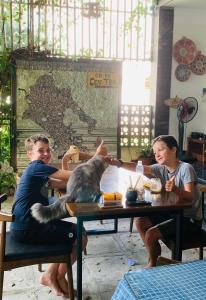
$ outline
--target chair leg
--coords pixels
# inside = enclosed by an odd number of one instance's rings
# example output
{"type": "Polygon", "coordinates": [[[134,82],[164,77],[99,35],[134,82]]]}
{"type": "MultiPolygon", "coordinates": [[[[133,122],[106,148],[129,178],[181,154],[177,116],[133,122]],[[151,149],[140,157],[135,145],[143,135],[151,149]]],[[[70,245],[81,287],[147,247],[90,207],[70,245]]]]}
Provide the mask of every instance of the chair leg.
{"type": "Polygon", "coordinates": [[[71,260],[69,256],[69,262],[67,264],[67,272],[68,282],[69,298],[70,300],[74,300],[74,293],[73,280],[73,276],[72,269],[71,260]]]}
{"type": "MultiPolygon", "coordinates": [[[[171,250],[171,258],[172,260],[176,260],[175,255],[175,243],[171,250]]],[[[179,261],[182,261],[182,254],[181,257],[179,261]]]]}
{"type": "Polygon", "coordinates": [[[117,234],[118,230],[118,219],[114,219],[114,230],[117,234]]]}
{"type": "Polygon", "coordinates": [[[171,251],[171,258],[173,261],[174,257],[174,253],[175,252],[171,251]]]}
{"type": "Polygon", "coordinates": [[[203,260],[203,246],[200,246],[199,251],[199,259],[202,260],[203,260]]]}
{"type": "Polygon", "coordinates": [[[84,251],[84,255],[87,255],[87,249],[85,247],[84,251]]]}
{"type": "Polygon", "coordinates": [[[0,271],[0,300],[2,300],[3,292],[3,287],[4,275],[4,271],[0,271]]]}
{"type": "Polygon", "coordinates": [[[174,260],[175,260],[175,247],[171,249],[171,259],[174,260]]]}
{"type": "Polygon", "coordinates": [[[131,234],[132,232],[133,226],[134,218],[131,218],[130,221],[130,229],[129,230],[131,234]]]}
{"type": "Polygon", "coordinates": [[[204,192],[202,192],[202,213],[203,221],[206,222],[206,220],[204,214],[204,192]]]}

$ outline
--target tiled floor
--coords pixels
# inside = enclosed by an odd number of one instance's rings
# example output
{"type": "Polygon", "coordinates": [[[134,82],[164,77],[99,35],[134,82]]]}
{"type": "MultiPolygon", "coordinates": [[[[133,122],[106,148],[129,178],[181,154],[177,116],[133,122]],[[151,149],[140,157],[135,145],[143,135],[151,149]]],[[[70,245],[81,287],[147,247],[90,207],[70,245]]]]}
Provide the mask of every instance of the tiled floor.
{"type": "MultiPolygon", "coordinates": [[[[129,232],[129,219],[119,220],[119,229],[117,234],[112,234],[93,236],[89,236],[89,240],[87,248],[88,255],[83,258],[83,299],[92,300],[109,300],[111,297],[116,287],[118,282],[123,276],[123,274],[131,270],[136,270],[145,266],[147,259],[145,248],[136,230],[131,235],[129,232]],[[129,265],[133,262],[134,266],[129,265]]],[[[54,296],[47,287],[44,287],[39,284],[39,278],[40,274],[37,269],[37,266],[32,266],[5,272],[3,300],[52,300],[63,299],[63,298],[54,296]]],[[[104,221],[102,226],[99,221],[85,223],[87,228],[112,228],[113,224],[113,221],[104,221]]],[[[196,249],[184,251],[183,256],[183,260],[186,261],[193,260],[198,258],[198,253],[196,249]]],[[[162,255],[170,258],[170,253],[164,245],[162,255]]],[[[73,267],[74,280],[76,285],[76,263],[73,267]]],[[[46,268],[45,264],[42,268],[46,268]]]]}

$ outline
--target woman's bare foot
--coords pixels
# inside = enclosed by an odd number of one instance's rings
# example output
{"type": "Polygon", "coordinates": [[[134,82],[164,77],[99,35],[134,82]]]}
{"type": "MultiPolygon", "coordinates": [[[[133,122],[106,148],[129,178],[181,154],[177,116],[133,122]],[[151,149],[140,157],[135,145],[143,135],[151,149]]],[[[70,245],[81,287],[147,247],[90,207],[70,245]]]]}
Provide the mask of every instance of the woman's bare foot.
{"type": "Polygon", "coordinates": [[[55,275],[46,273],[45,271],[40,278],[40,284],[50,287],[52,291],[53,292],[58,296],[65,296],[64,292],[59,285],[56,278],[56,273],[55,275]]]}

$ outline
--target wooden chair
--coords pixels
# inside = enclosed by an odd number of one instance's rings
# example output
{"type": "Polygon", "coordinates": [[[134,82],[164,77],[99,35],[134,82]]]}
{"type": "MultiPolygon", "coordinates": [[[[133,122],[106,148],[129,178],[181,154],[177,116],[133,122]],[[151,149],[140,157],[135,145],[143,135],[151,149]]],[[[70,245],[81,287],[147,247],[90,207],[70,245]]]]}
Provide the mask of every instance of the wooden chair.
{"type": "MultiPolygon", "coordinates": [[[[199,248],[199,259],[202,260],[203,258],[203,250],[205,246],[206,248],[206,231],[202,228],[200,232],[199,233],[192,236],[189,234],[188,235],[183,237],[182,246],[182,250],[192,249],[195,248],[199,248]]],[[[171,257],[174,261],[175,257],[175,240],[171,239],[165,239],[161,241],[172,251],[171,256],[171,257]]],[[[202,205],[203,219],[205,222],[204,213],[204,194],[206,191],[206,185],[202,184],[199,184],[200,190],[202,194],[202,205]]],[[[132,232],[134,218],[131,218],[130,221],[130,232],[132,232]]]]}
{"type": "MultiPolygon", "coordinates": [[[[188,234],[188,235],[183,237],[182,246],[182,250],[192,249],[195,248],[199,248],[199,259],[202,260],[203,260],[203,250],[205,246],[206,248],[206,232],[204,229],[200,229],[202,230],[198,233],[194,235],[192,235],[188,234]]],[[[165,239],[161,241],[171,250],[171,259],[175,260],[175,240],[171,239],[165,239]]]]}
{"type": "MultiPolygon", "coordinates": [[[[194,235],[191,235],[189,234],[183,237],[182,246],[182,250],[197,248],[199,248],[199,259],[202,260],[203,258],[203,250],[205,246],[206,248],[206,231],[202,228],[200,232],[194,235]]],[[[168,240],[163,240],[163,242],[172,252],[171,256],[173,260],[174,258],[175,241],[172,239],[166,239],[168,240]]],[[[199,184],[200,190],[202,193],[202,206],[203,220],[205,220],[204,217],[204,194],[206,191],[206,185],[202,184],[199,184]]]]}
{"type": "MultiPolygon", "coordinates": [[[[13,222],[15,215],[3,213],[0,208],[0,224],[1,228],[0,243],[0,300],[2,299],[3,289],[4,271],[7,271],[16,268],[38,264],[49,263],[66,263],[67,265],[68,286],[70,299],[74,299],[73,279],[72,272],[72,268],[70,256],[71,250],[71,246],[63,244],[38,245],[34,245],[19,243],[15,241],[11,237],[10,232],[6,232],[6,228],[7,222],[13,222]]],[[[0,205],[7,199],[7,195],[0,195],[0,205]]]]}

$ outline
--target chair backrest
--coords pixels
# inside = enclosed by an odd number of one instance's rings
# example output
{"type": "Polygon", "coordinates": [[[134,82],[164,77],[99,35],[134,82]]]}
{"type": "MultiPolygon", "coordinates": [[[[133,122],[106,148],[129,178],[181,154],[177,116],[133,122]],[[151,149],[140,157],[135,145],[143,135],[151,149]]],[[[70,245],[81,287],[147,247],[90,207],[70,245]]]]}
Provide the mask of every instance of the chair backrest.
{"type": "Polygon", "coordinates": [[[12,222],[13,218],[13,215],[11,214],[3,213],[1,210],[1,204],[7,200],[7,194],[3,194],[1,195],[0,196],[0,229],[1,233],[0,238],[0,268],[1,270],[4,259],[5,253],[5,249],[6,231],[6,223],[8,222],[12,222]]]}

